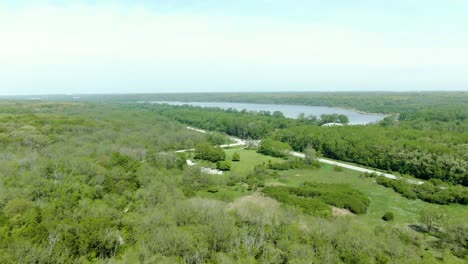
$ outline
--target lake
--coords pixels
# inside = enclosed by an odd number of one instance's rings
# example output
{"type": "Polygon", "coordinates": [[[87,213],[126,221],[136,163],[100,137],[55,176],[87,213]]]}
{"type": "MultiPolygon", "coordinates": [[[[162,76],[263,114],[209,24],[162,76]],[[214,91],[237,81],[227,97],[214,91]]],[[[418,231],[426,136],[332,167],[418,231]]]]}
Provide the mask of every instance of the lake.
{"type": "Polygon", "coordinates": [[[281,104],[265,104],[243,103],[219,102],[191,102],[169,101],[152,101],[152,103],[175,105],[188,105],[204,107],[215,107],[224,109],[233,108],[231,109],[254,111],[271,111],[269,112],[279,111],[289,118],[297,118],[299,114],[303,113],[307,116],[310,115],[314,115],[318,117],[323,114],[343,114],[349,117],[350,124],[354,125],[374,123],[383,119],[387,115],[381,114],[364,113],[346,109],[332,107],[320,106],[291,105],[281,104]]]}

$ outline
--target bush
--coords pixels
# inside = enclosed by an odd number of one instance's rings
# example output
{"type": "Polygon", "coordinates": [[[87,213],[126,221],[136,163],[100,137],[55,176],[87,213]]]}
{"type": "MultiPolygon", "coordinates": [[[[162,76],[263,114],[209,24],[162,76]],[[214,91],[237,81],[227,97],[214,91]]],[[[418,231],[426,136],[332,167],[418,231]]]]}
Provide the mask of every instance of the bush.
{"type": "Polygon", "coordinates": [[[214,147],[207,143],[201,143],[203,144],[198,144],[195,148],[195,154],[194,158],[197,159],[201,159],[213,162],[216,162],[225,160],[225,153],[222,149],[218,147],[214,147]]]}
{"type": "Polygon", "coordinates": [[[383,215],[382,219],[385,221],[393,221],[394,219],[394,214],[391,212],[387,212],[383,215]]]}
{"type": "Polygon", "coordinates": [[[258,152],[265,155],[269,155],[275,157],[285,157],[289,154],[287,153],[292,150],[291,146],[289,144],[282,142],[270,139],[266,139],[261,142],[261,143],[259,147],[258,152]]]}
{"type": "Polygon", "coordinates": [[[233,152],[232,161],[240,161],[240,154],[236,152],[234,154],[233,152]]]}
{"type": "Polygon", "coordinates": [[[299,187],[292,190],[294,192],[298,195],[306,197],[319,197],[328,204],[341,208],[349,209],[352,212],[358,214],[365,214],[370,203],[369,199],[363,194],[358,190],[348,185],[344,184],[328,184],[320,183],[306,182],[299,187]]]}
{"type": "Polygon", "coordinates": [[[293,169],[294,167],[294,165],[290,162],[277,162],[273,163],[269,163],[268,165],[268,168],[274,170],[286,170],[293,169]]]}
{"type": "Polygon", "coordinates": [[[326,204],[342,208],[348,209],[352,212],[358,214],[365,214],[370,203],[368,198],[356,189],[344,184],[329,184],[306,182],[298,187],[272,186],[267,187],[262,191],[267,195],[281,202],[298,206],[304,209],[305,212],[310,214],[324,216],[326,215],[325,210],[327,209],[319,204],[325,205],[329,211],[330,207],[326,204]]]}
{"type": "Polygon", "coordinates": [[[268,186],[263,189],[262,192],[271,197],[283,203],[300,207],[304,210],[304,213],[318,216],[327,217],[331,216],[331,209],[323,200],[314,198],[298,196],[291,192],[291,188],[283,186],[268,186]]]}
{"type": "Polygon", "coordinates": [[[337,172],[342,172],[343,170],[343,168],[338,166],[336,166],[332,169],[337,172]]]}
{"type": "Polygon", "coordinates": [[[219,190],[220,189],[216,186],[210,186],[209,188],[208,186],[207,192],[212,193],[217,193],[219,190]]]}
{"type": "Polygon", "coordinates": [[[427,182],[421,185],[409,183],[404,180],[396,180],[388,179],[384,177],[377,177],[376,182],[381,185],[391,188],[405,197],[409,199],[416,199],[418,198],[429,203],[444,204],[457,203],[465,205],[468,204],[468,191],[465,187],[459,186],[434,186],[432,182],[427,182]]]}
{"type": "Polygon", "coordinates": [[[303,169],[307,168],[311,169],[316,168],[320,168],[320,164],[318,161],[306,162],[304,159],[294,158],[287,161],[271,163],[271,161],[269,161],[268,166],[269,169],[276,170],[282,170],[299,169],[303,169]]]}
{"type": "Polygon", "coordinates": [[[231,167],[231,162],[227,161],[218,161],[216,165],[216,167],[218,170],[225,171],[230,171],[231,167]]]}

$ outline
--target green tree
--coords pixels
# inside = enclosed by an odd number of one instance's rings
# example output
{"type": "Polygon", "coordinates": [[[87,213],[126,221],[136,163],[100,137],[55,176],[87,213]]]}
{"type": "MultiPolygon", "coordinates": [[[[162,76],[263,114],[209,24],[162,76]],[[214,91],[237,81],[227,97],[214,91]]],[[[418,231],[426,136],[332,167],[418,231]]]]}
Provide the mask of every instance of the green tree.
{"type": "Polygon", "coordinates": [[[337,116],[337,121],[338,123],[347,124],[349,123],[349,118],[345,115],[341,114],[337,116]]]}
{"type": "Polygon", "coordinates": [[[445,216],[445,214],[442,210],[438,209],[430,209],[424,208],[426,209],[421,210],[419,214],[419,219],[420,223],[424,226],[427,232],[429,232],[438,231],[439,227],[440,227],[441,223],[445,216]]]}
{"type": "Polygon", "coordinates": [[[317,156],[317,152],[312,146],[308,145],[304,150],[304,153],[305,157],[304,162],[307,164],[312,164],[315,160],[316,162],[317,156]]]}
{"type": "Polygon", "coordinates": [[[183,152],[180,152],[176,154],[176,160],[177,168],[181,170],[187,165],[187,154],[183,152]]]}
{"type": "Polygon", "coordinates": [[[195,148],[195,156],[193,156],[197,159],[201,159],[206,160],[213,162],[217,162],[225,159],[225,153],[221,148],[212,146],[208,143],[200,143],[202,144],[198,144],[195,148]]]}

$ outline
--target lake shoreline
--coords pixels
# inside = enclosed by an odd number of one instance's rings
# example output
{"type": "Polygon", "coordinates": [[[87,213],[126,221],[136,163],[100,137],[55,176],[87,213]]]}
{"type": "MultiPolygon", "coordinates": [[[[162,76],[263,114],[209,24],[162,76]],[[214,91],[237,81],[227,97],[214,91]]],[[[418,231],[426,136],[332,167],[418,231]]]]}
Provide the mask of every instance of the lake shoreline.
{"type": "Polygon", "coordinates": [[[374,124],[382,120],[389,115],[385,114],[379,113],[369,113],[353,109],[349,109],[341,107],[321,106],[316,106],[292,104],[272,104],[250,103],[223,102],[217,101],[204,102],[186,101],[137,101],[137,103],[164,104],[181,106],[182,105],[188,105],[197,107],[214,108],[227,109],[231,108],[239,111],[244,110],[257,112],[266,111],[271,112],[280,111],[286,118],[297,119],[299,114],[304,113],[306,116],[313,115],[319,118],[322,114],[343,114],[349,117],[350,125],[363,125],[374,124]]]}

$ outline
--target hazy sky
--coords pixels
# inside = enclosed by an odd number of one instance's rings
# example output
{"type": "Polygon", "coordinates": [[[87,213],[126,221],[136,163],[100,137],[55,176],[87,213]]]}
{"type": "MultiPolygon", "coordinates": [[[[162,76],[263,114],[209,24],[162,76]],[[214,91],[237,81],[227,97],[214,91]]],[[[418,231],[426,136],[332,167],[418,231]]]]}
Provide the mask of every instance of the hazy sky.
{"type": "Polygon", "coordinates": [[[468,0],[462,0],[266,0],[226,0],[82,1],[0,0],[0,94],[112,93],[226,91],[308,91],[377,90],[405,91],[412,90],[468,90],[468,0]]]}

